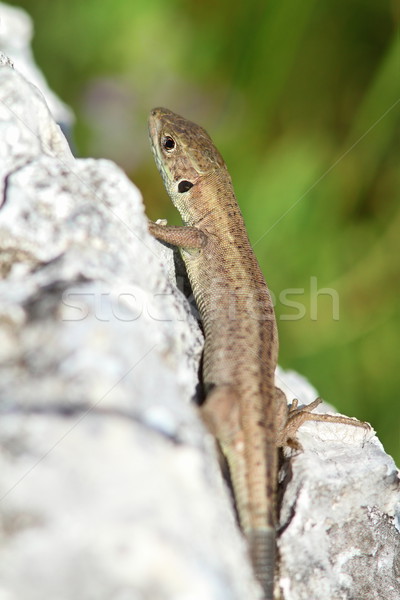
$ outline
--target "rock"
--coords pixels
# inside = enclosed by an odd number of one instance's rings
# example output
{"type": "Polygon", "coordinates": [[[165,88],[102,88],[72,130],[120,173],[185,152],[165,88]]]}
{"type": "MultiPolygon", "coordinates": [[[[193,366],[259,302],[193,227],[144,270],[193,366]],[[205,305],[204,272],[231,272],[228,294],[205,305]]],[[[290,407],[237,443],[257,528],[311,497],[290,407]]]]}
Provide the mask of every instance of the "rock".
{"type": "Polygon", "coordinates": [[[203,337],[183,295],[170,283],[159,257],[171,261],[172,255],[149,236],[140,193],[111,161],[74,160],[62,133],[51,117],[40,93],[10,66],[0,67],[0,142],[3,170],[3,193],[0,211],[0,363],[1,516],[3,536],[0,551],[0,597],[32,599],[157,597],[170,598],[242,598],[246,590],[254,598],[256,589],[216,463],[213,442],[205,431],[189,398],[194,396],[203,337]]]}
{"type": "Polygon", "coordinates": [[[33,24],[31,18],[23,9],[0,2],[0,13],[1,17],[0,26],[0,50],[8,56],[13,62],[17,70],[25,76],[27,80],[31,82],[40,89],[44,96],[52,114],[57,123],[61,125],[64,130],[69,131],[73,125],[74,121],[74,116],[72,111],[50,88],[43,74],[35,63],[31,47],[31,42],[33,35],[33,24]]]}
{"type": "Polygon", "coordinates": [[[386,454],[373,432],[347,425],[309,422],[300,427],[298,437],[303,449],[286,465],[285,492],[281,508],[279,545],[280,563],[280,583],[284,600],[359,598],[394,600],[400,598],[400,537],[399,533],[400,501],[398,472],[392,459],[386,454]]]}
{"type": "MultiPolygon", "coordinates": [[[[391,457],[386,454],[374,431],[340,424],[307,421],[298,431],[297,440],[302,446],[302,452],[285,451],[285,461],[281,474],[284,491],[280,514],[280,533],[278,541],[280,560],[279,584],[283,600],[337,600],[342,599],[397,600],[400,596],[400,481],[399,472],[391,457]]],[[[318,395],[315,389],[299,374],[278,369],[277,384],[286,393],[289,403],[295,396],[304,404],[312,402],[318,395]]],[[[335,412],[326,404],[322,404],[315,412],[335,412]]]]}
{"type": "MultiPolygon", "coordinates": [[[[111,161],[75,159],[37,89],[4,61],[0,71],[0,146],[2,190],[0,212],[0,447],[1,544],[0,549],[0,597],[8,600],[144,598],[226,600],[255,600],[259,596],[228,494],[219,472],[213,442],[200,422],[195,405],[202,335],[183,295],[175,288],[172,253],[149,236],[140,192],[111,161]]],[[[304,452],[287,452],[281,473],[282,499],[279,542],[280,564],[279,584],[284,599],[399,598],[399,482],[397,470],[372,432],[342,424],[310,423],[303,424],[298,437],[304,452]]],[[[277,371],[277,382],[288,394],[308,403],[317,393],[301,377],[277,371]]]]}

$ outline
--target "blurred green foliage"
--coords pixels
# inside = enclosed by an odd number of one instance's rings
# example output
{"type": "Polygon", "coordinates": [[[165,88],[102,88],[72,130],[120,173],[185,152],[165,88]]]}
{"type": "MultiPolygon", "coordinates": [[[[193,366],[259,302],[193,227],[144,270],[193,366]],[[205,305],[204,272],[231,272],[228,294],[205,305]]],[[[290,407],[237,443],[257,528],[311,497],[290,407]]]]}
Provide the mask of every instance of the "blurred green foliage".
{"type": "Polygon", "coordinates": [[[229,166],[253,245],[274,295],[280,334],[280,364],[305,374],[325,398],[343,412],[371,422],[391,454],[400,462],[400,418],[396,396],[399,392],[400,252],[400,47],[399,30],[400,6],[397,1],[355,0],[251,0],[234,4],[231,0],[193,2],[179,0],[23,0],[13,3],[25,8],[34,19],[36,32],[33,45],[36,59],[55,91],[77,112],[76,137],[80,155],[107,156],[122,165],[142,191],[150,218],[166,217],[172,222],[179,223],[156,175],[147,141],[146,120],[150,107],[164,105],[207,127],[229,166]],[[298,309],[288,306],[288,301],[301,303],[303,314],[299,319],[298,309]]]}

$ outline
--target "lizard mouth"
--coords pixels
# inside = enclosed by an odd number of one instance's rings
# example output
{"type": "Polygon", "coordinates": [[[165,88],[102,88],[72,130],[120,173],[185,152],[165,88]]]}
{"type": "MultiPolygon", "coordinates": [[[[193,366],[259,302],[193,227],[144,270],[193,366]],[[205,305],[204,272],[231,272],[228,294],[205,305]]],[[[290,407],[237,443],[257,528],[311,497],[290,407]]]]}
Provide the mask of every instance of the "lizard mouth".
{"type": "Polygon", "coordinates": [[[160,140],[165,121],[165,117],[175,114],[171,111],[160,107],[151,110],[148,120],[148,127],[150,143],[151,145],[154,158],[157,168],[163,179],[164,183],[168,189],[170,176],[169,175],[167,163],[163,159],[161,149],[161,140],[160,140]]]}
{"type": "Polygon", "coordinates": [[[158,117],[158,111],[161,109],[153,109],[150,114],[148,121],[148,125],[149,137],[154,152],[157,145],[156,143],[161,126],[161,122],[158,117]]]}
{"type": "Polygon", "coordinates": [[[161,122],[158,117],[159,117],[159,111],[164,109],[158,109],[156,108],[151,111],[148,121],[148,127],[149,137],[153,153],[156,163],[158,169],[162,174],[161,163],[162,165],[161,158],[159,148],[159,136],[161,128],[161,122]]]}

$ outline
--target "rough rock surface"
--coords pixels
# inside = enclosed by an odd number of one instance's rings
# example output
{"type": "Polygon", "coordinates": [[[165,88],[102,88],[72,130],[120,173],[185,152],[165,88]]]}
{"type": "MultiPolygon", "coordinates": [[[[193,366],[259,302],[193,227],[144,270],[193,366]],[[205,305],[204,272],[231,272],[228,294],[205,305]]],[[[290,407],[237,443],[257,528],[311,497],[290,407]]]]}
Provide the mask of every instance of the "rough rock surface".
{"type": "Polygon", "coordinates": [[[43,74],[37,66],[34,60],[31,46],[31,42],[33,35],[33,26],[32,19],[23,9],[0,2],[0,50],[10,58],[19,72],[40,89],[44,96],[52,114],[57,123],[61,124],[67,129],[73,125],[74,117],[72,110],[63,102],[59,98],[49,87],[43,74]]]}
{"type": "MultiPolygon", "coordinates": [[[[172,254],[148,235],[141,197],[131,181],[110,161],[75,160],[38,91],[4,61],[0,71],[0,158],[2,187],[0,193],[0,496],[0,598],[5,600],[90,599],[252,600],[259,596],[219,471],[212,443],[189,400],[195,396],[202,337],[186,301],[167,277],[173,273],[172,254]]],[[[399,557],[399,480],[395,466],[372,432],[341,425],[307,423],[298,433],[304,452],[288,456],[283,467],[279,583],[285,600],[378,598],[388,600],[400,598],[399,557]]],[[[290,396],[308,402],[316,393],[298,376],[278,372],[277,382],[290,396]]]]}
{"type": "Polygon", "coordinates": [[[0,152],[3,181],[0,212],[0,388],[0,492],[1,502],[0,597],[9,600],[119,598],[230,598],[255,597],[256,589],[229,503],[216,463],[213,445],[189,400],[195,394],[202,336],[184,298],[169,281],[159,258],[166,251],[148,235],[141,195],[121,171],[109,161],[74,160],[40,93],[5,62],[0,69],[0,152]]]}
{"type": "MultiPolygon", "coordinates": [[[[282,503],[280,517],[281,534],[279,540],[280,564],[280,583],[284,600],[318,600],[325,598],[332,600],[395,600],[400,598],[400,482],[398,471],[390,456],[386,455],[374,432],[351,426],[317,422],[307,422],[299,430],[297,438],[304,450],[294,454],[286,465],[285,492],[282,503]]],[[[308,395],[304,402],[311,402],[312,396],[308,395]]]]}

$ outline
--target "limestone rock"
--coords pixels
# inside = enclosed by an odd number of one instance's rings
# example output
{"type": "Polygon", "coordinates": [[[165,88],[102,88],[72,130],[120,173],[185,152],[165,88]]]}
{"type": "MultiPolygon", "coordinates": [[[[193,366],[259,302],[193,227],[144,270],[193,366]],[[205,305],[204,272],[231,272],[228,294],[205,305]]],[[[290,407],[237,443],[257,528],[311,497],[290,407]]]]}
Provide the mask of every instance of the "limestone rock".
{"type": "Polygon", "coordinates": [[[43,74],[35,63],[31,47],[31,42],[33,35],[33,24],[31,18],[23,9],[0,2],[0,50],[8,56],[13,62],[16,68],[29,81],[39,88],[45,97],[51,112],[55,120],[67,130],[72,127],[74,120],[74,116],[72,111],[50,88],[43,74]]]}
{"type": "MultiPolygon", "coordinates": [[[[200,422],[193,400],[196,395],[202,335],[183,295],[174,287],[172,253],[149,236],[140,192],[112,162],[101,160],[76,160],[37,89],[4,61],[0,71],[0,266],[2,277],[0,284],[0,598],[32,600],[47,598],[89,600],[140,598],[186,600],[255,600],[259,596],[226,489],[219,473],[213,443],[200,422]]],[[[400,598],[399,559],[400,486],[397,469],[372,432],[345,425],[309,422],[298,431],[303,452],[288,452],[280,474],[282,496],[279,537],[280,569],[278,586],[285,600],[316,599],[332,600],[361,598],[391,600],[400,598]]],[[[299,376],[278,371],[277,384],[292,398],[306,403],[314,399],[317,393],[299,376]]]]}
{"type": "Polygon", "coordinates": [[[0,149],[3,189],[0,211],[0,446],[1,543],[0,548],[0,597],[9,600],[119,598],[242,598],[245,592],[254,598],[256,589],[218,468],[212,440],[205,431],[190,400],[195,396],[202,336],[185,299],[170,282],[159,257],[172,259],[149,234],[139,191],[114,164],[103,160],[75,160],[38,91],[5,62],[0,69],[0,149]]]}

